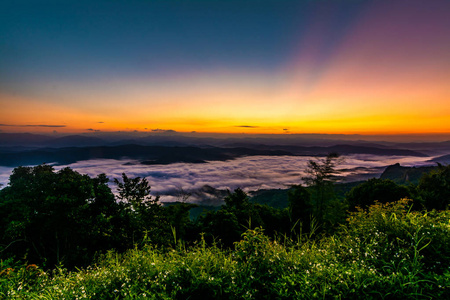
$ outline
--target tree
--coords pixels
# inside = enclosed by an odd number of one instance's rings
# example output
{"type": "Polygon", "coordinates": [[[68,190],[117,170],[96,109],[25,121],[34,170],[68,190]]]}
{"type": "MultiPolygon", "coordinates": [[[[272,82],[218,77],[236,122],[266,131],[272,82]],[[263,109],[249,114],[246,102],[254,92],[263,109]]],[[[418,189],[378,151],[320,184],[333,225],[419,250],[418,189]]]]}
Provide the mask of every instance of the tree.
{"type": "Polygon", "coordinates": [[[430,172],[423,175],[420,180],[418,186],[418,191],[424,202],[425,207],[430,210],[434,209],[439,210],[445,210],[450,208],[450,165],[444,166],[438,163],[438,168],[435,170],[430,172]]]}
{"type": "Polygon", "coordinates": [[[251,203],[248,195],[241,189],[237,187],[232,194],[229,190],[227,195],[224,200],[226,205],[222,208],[229,211],[236,215],[238,221],[242,228],[249,227],[253,227],[263,226],[264,224],[260,214],[261,209],[261,205],[256,203],[251,203]]]}
{"type": "Polygon", "coordinates": [[[127,235],[126,239],[130,240],[134,244],[141,243],[149,238],[151,243],[162,245],[170,243],[170,227],[165,210],[159,202],[159,196],[153,198],[150,194],[151,188],[147,179],[139,177],[134,178],[130,178],[124,173],[122,173],[122,181],[114,178],[114,181],[117,186],[118,197],[122,202],[127,212],[127,216],[128,220],[126,226],[127,235]]]}
{"type": "Polygon", "coordinates": [[[124,221],[126,218],[126,213],[124,205],[122,203],[118,203],[108,184],[110,179],[104,174],[99,174],[98,176],[92,179],[92,185],[95,196],[89,203],[89,214],[95,219],[93,219],[91,231],[95,237],[92,238],[92,243],[95,251],[102,251],[106,249],[126,250],[126,241],[124,241],[123,226],[124,221]]]}
{"type": "MultiPolygon", "coordinates": [[[[311,195],[309,191],[304,186],[300,185],[295,185],[291,187],[288,193],[289,209],[291,221],[295,228],[300,230],[304,232],[309,232],[310,228],[309,227],[311,220],[313,209],[311,203],[311,195]]],[[[294,231],[297,232],[297,230],[294,231]]]]}
{"type": "Polygon", "coordinates": [[[249,200],[248,196],[242,189],[238,188],[232,193],[230,191],[226,192],[228,193],[224,200],[225,203],[227,208],[238,210],[242,210],[248,208],[249,204],[249,200]]]}
{"type": "Polygon", "coordinates": [[[190,219],[190,215],[189,211],[193,208],[198,207],[198,205],[189,203],[181,202],[176,202],[171,204],[164,208],[166,212],[165,216],[166,215],[170,224],[171,228],[176,235],[176,239],[180,239],[186,241],[186,238],[191,239],[195,239],[195,233],[193,232],[192,223],[190,219]]]}
{"type": "Polygon", "coordinates": [[[118,213],[119,207],[107,185],[107,177],[103,174],[93,180],[89,176],[81,174],[67,167],[57,172],[50,165],[40,165],[35,167],[19,167],[14,169],[10,177],[9,185],[0,191],[0,237],[2,245],[12,245],[2,250],[2,255],[11,255],[15,254],[22,258],[26,255],[29,262],[41,264],[45,262],[51,266],[56,264],[63,263],[67,266],[82,265],[90,263],[95,252],[111,246],[111,233],[116,231],[110,219],[118,213]]]}
{"type": "Polygon", "coordinates": [[[244,230],[238,219],[232,211],[222,208],[217,211],[210,211],[203,215],[201,215],[197,221],[198,226],[200,230],[204,235],[206,241],[210,243],[215,242],[219,242],[223,246],[230,248],[233,246],[234,242],[239,241],[241,235],[244,230]]]}
{"type": "Polygon", "coordinates": [[[336,167],[341,162],[340,155],[336,153],[330,153],[325,158],[313,160],[309,160],[305,172],[308,176],[301,177],[305,184],[311,188],[311,200],[313,207],[313,215],[321,224],[324,219],[324,215],[327,214],[326,209],[336,200],[336,195],[334,191],[334,184],[338,179],[336,167]]]}
{"type": "Polygon", "coordinates": [[[222,206],[220,210],[213,212],[212,211],[200,217],[197,223],[201,229],[206,233],[206,237],[210,240],[213,238],[220,241],[224,247],[232,247],[234,242],[239,241],[243,232],[250,227],[265,226],[261,216],[265,215],[269,221],[269,214],[272,212],[264,206],[255,203],[251,203],[247,194],[242,189],[238,188],[232,192],[228,191],[228,195],[224,199],[225,205],[222,206]]]}
{"type": "Polygon", "coordinates": [[[122,173],[122,182],[117,179],[114,179],[114,183],[117,185],[118,193],[118,198],[123,201],[126,201],[126,204],[130,206],[133,210],[137,211],[144,210],[150,207],[159,206],[159,197],[152,198],[150,195],[151,187],[147,179],[139,177],[134,178],[130,178],[124,173],[122,173]]]}
{"type": "Polygon", "coordinates": [[[346,194],[346,198],[350,206],[350,209],[355,210],[356,206],[364,209],[374,204],[376,200],[381,203],[385,203],[397,201],[404,198],[411,198],[411,194],[407,187],[397,184],[393,181],[389,179],[384,179],[372,178],[361,184],[353,188],[346,194]]]}

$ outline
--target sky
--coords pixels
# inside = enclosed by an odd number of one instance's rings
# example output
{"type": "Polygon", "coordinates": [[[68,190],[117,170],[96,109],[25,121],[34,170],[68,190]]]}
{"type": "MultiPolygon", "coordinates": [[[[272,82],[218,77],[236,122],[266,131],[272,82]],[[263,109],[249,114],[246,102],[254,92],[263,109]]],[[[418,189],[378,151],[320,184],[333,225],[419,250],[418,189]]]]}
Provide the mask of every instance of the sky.
{"type": "Polygon", "coordinates": [[[280,134],[301,133],[374,134],[450,133],[450,0],[327,0],[313,1],[267,0],[227,1],[209,0],[175,1],[167,0],[91,1],[1,0],[0,6],[0,132],[76,133],[86,132],[174,130],[179,132],[260,133],[280,134]]]}

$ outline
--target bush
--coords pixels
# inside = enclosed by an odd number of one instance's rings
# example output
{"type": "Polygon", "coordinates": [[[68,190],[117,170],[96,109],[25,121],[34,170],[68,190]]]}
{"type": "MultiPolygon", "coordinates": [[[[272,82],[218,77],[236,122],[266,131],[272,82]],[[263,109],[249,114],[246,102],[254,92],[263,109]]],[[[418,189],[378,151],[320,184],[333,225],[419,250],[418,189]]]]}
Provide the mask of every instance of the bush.
{"type": "Polygon", "coordinates": [[[422,268],[426,271],[431,271],[441,274],[450,269],[450,230],[449,223],[450,211],[436,212],[410,212],[411,200],[403,199],[396,202],[383,204],[377,203],[369,208],[367,212],[361,209],[351,214],[348,220],[348,224],[341,235],[347,238],[341,242],[345,245],[345,256],[352,260],[361,260],[387,274],[402,270],[410,272],[416,272],[422,268]]]}
{"type": "Polygon", "coordinates": [[[360,210],[351,214],[346,226],[342,226],[335,235],[314,240],[305,238],[299,243],[274,241],[267,237],[261,228],[250,229],[243,233],[241,240],[235,244],[235,250],[223,250],[214,245],[207,247],[204,239],[186,250],[181,243],[176,249],[164,252],[148,245],[143,250],[133,249],[121,255],[111,251],[102,256],[97,264],[82,270],[71,272],[61,268],[45,273],[37,267],[6,269],[0,272],[0,298],[9,299],[175,299],[365,299],[450,299],[449,237],[450,233],[449,212],[432,212],[426,213],[410,211],[411,201],[406,199],[395,203],[374,205],[366,211],[360,210]]]}
{"type": "Polygon", "coordinates": [[[427,209],[430,210],[434,209],[439,210],[444,210],[449,209],[450,205],[450,165],[445,166],[439,165],[437,169],[423,175],[420,180],[417,189],[422,198],[427,209]]]}
{"type": "Polygon", "coordinates": [[[384,179],[372,178],[361,184],[353,188],[346,194],[346,198],[352,210],[356,210],[356,207],[366,208],[374,204],[376,200],[380,203],[394,202],[404,198],[410,198],[411,196],[410,192],[407,187],[400,185],[389,179],[384,179]]]}

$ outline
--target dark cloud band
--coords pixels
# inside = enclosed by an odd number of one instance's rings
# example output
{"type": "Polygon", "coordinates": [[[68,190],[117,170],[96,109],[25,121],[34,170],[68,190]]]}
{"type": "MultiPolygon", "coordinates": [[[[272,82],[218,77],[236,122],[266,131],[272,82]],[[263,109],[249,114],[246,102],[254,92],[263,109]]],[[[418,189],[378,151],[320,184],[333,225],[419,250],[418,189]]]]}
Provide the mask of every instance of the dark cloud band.
{"type": "Polygon", "coordinates": [[[0,124],[0,126],[5,127],[42,127],[55,128],[68,127],[65,125],[49,125],[45,124],[29,125],[22,125],[4,124],[0,124]]]}

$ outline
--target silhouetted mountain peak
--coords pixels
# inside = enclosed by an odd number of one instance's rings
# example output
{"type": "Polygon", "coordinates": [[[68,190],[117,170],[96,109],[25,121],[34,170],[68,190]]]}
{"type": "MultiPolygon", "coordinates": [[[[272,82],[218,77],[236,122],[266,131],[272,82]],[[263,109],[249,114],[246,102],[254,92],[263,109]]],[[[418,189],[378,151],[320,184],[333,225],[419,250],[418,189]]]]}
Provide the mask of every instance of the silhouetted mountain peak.
{"type": "Polygon", "coordinates": [[[54,138],[49,136],[29,133],[0,133],[0,145],[3,146],[32,146],[41,145],[45,142],[50,140],[54,138]]]}
{"type": "Polygon", "coordinates": [[[54,139],[46,142],[47,147],[48,146],[57,147],[76,147],[97,146],[104,145],[105,141],[104,140],[99,138],[79,135],[69,135],[71,136],[66,136],[54,139]]]}

